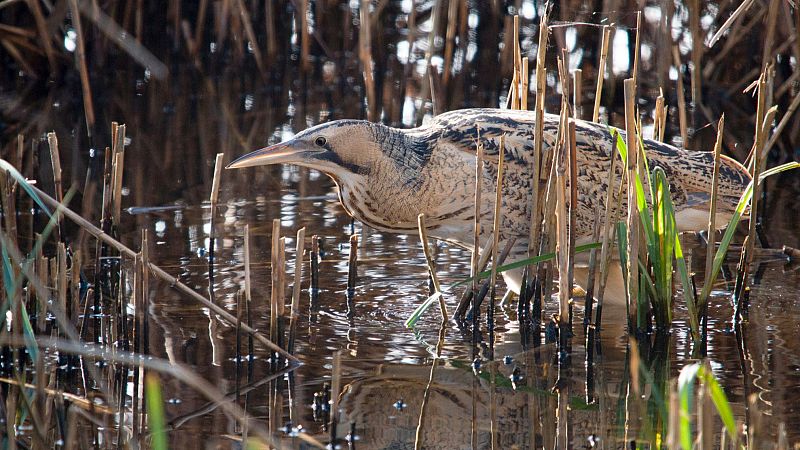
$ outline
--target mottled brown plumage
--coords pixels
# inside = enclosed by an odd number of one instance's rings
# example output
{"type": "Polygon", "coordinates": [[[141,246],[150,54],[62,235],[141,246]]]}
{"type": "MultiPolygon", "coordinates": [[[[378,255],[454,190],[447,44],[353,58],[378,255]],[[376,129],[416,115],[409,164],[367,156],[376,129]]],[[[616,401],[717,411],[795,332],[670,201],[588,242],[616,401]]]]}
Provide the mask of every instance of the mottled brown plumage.
{"type": "MultiPolygon", "coordinates": [[[[329,175],[338,186],[340,200],[347,213],[380,231],[415,234],[418,214],[426,213],[430,236],[472,249],[476,145],[479,135],[487,156],[482,184],[483,192],[494,192],[500,136],[505,135],[506,146],[501,231],[501,241],[515,236],[516,243],[509,260],[524,258],[526,252],[530,217],[534,123],[534,112],[494,109],[464,109],[441,114],[422,127],[404,130],[358,120],[340,120],[309,128],[288,141],[250,153],[234,161],[229,167],[236,168],[268,164],[288,163],[317,169],[329,175]]],[[[644,144],[651,168],[658,166],[663,168],[671,185],[678,227],[681,231],[702,230],[707,226],[713,159],[712,153],[687,150],[645,139],[644,144]]],[[[611,133],[605,125],[577,120],[576,125],[578,184],[575,233],[577,244],[588,242],[594,225],[596,205],[604,203],[610,156],[614,150],[611,133]]],[[[747,171],[734,160],[724,157],[721,163],[717,226],[722,227],[728,223],[740,195],[750,180],[747,171]]],[[[560,117],[545,114],[543,151],[547,154],[555,148],[560,117]]],[[[494,206],[492,195],[485,195],[481,210],[482,240],[489,237],[494,206]]],[[[519,290],[519,273],[504,273],[511,289],[519,290]]],[[[621,167],[618,163],[616,185],[620,185],[621,167]]]]}

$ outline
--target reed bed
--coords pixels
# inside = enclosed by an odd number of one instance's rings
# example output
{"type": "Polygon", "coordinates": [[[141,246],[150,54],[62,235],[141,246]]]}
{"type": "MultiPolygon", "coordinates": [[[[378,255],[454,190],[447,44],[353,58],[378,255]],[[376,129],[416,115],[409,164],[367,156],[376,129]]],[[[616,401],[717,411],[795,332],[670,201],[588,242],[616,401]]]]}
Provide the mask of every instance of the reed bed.
{"type": "MultiPolygon", "coordinates": [[[[2,177],[3,304],[13,321],[2,332],[6,422],[8,441],[45,449],[59,440],[71,448],[130,443],[165,449],[170,426],[164,416],[162,387],[167,379],[189,384],[238,423],[242,442],[251,437],[275,446],[282,401],[280,380],[270,379],[270,418],[267,430],[248,416],[248,397],[241,385],[241,336],[248,336],[248,370],[256,352],[267,352],[277,374],[296,365],[305,229],[297,231],[290,307],[287,315],[286,241],[277,218],[272,222],[270,259],[269,338],[253,327],[249,229],[244,230],[245,283],[234,315],[220,305],[214,289],[216,222],[223,155],[252,145],[286,118],[249,114],[239,121],[226,85],[200,84],[213,100],[197,108],[218,113],[229,137],[215,159],[204,124],[183,131],[200,141],[198,161],[216,161],[214,172],[180,166],[177,140],[165,133],[148,137],[164,143],[161,153],[126,159],[126,125],[114,124],[110,131],[97,129],[97,117],[108,114],[97,93],[120,85],[103,85],[92,75],[107,55],[125,54],[157,81],[172,76],[174,54],[185,52],[198,72],[223,62],[254,63],[260,82],[294,78],[278,61],[283,43],[296,39],[299,82],[304,84],[331,69],[309,95],[325,93],[332,103],[343,105],[336,113],[409,126],[393,100],[411,97],[411,115],[418,124],[428,111],[441,112],[465,104],[490,104],[508,87],[506,99],[510,108],[528,109],[530,57],[536,57],[534,106],[539,124],[550,106],[563,117],[556,151],[546,152],[541,125],[531,137],[535,151],[528,251],[523,290],[516,309],[525,344],[548,342],[542,311],[552,308],[552,285],[558,280],[559,357],[572,349],[572,272],[576,247],[571,233],[577,199],[574,119],[582,118],[584,103],[593,103],[592,120],[619,124],[620,105],[608,105],[619,85],[612,44],[617,33],[634,33],[633,62],[623,82],[625,139],[612,148],[607,196],[598,208],[593,253],[600,249],[597,292],[589,289],[585,311],[587,361],[591,368],[596,335],[602,332],[603,293],[615,245],[625,250],[630,334],[649,341],[652,324],[662,330],[672,327],[673,267],[677,267],[694,345],[705,347],[711,290],[729,251],[738,222],[749,211],[751,218],[738,269],[734,294],[736,331],[740,336],[751,274],[758,263],[757,222],[763,215],[764,178],[798,166],[786,162],[800,129],[791,125],[798,103],[791,76],[774,69],[793,48],[775,44],[777,33],[796,34],[797,22],[778,22],[776,4],[762,12],[751,10],[752,2],[719,6],[718,29],[706,46],[700,15],[712,3],[690,0],[683,33],[692,39],[688,53],[669,34],[666,46],[655,47],[647,33],[662,34],[636,10],[635,20],[608,12],[614,22],[577,31],[598,62],[567,74],[569,52],[553,48],[548,35],[562,32],[563,22],[549,23],[546,7],[532,19],[506,18],[488,2],[434,2],[430,5],[411,2],[405,67],[380,45],[399,36],[384,30],[383,19],[394,6],[362,0],[356,9],[341,11],[331,2],[224,2],[212,7],[204,0],[194,12],[173,1],[159,23],[170,24],[172,53],[148,50],[154,31],[144,24],[145,2],[107,2],[100,8],[70,0],[63,19],[34,1],[2,4],[2,18],[19,19],[0,40],[6,50],[4,81],[21,71],[28,76],[57,76],[74,65],[82,94],[80,136],[69,146],[94,149],[87,168],[72,161],[62,169],[65,134],[47,133],[45,140],[49,161],[27,150],[21,133],[33,130],[30,124],[11,122],[11,143],[3,148],[2,177]],[[715,253],[717,181],[711,193],[704,284],[696,295],[670,212],[669,181],[663,172],[649,169],[640,145],[645,104],[655,90],[654,137],[715,148],[714,181],[718,178],[720,154],[727,151],[743,161],[742,144],[754,141],[749,167],[755,183],[745,192],[715,253]],[[146,189],[141,163],[157,156],[165,163],[153,170],[165,179],[192,178],[185,182],[211,187],[208,298],[152,262],[153,236],[143,231],[136,251],[120,242],[120,235],[131,226],[122,217],[123,185],[131,184],[137,200],[146,189]],[[213,313],[211,319],[236,328],[236,394],[233,398],[180,365],[153,357],[150,335],[153,283],[157,278],[213,313]],[[731,61],[742,60],[740,42],[763,21],[767,25],[759,35],[761,54],[753,121],[749,107],[726,109],[716,86],[731,86],[731,61]],[[78,172],[87,174],[80,215],[70,205],[78,172]],[[53,43],[65,41],[62,29],[47,22],[66,24],[75,34],[75,55],[53,43]],[[499,39],[503,39],[503,67],[479,80],[475,69],[495,66],[499,39]],[[336,80],[361,79],[355,102],[336,80]],[[32,432],[21,436],[7,413],[26,418],[32,432]],[[646,78],[644,67],[662,73],[677,72],[676,80],[646,78]],[[547,58],[560,60],[557,76],[548,77],[547,58]],[[618,188],[614,172],[619,163],[627,173],[618,188]],[[70,241],[70,227],[77,226],[86,238],[70,241]],[[425,74],[409,69],[424,56],[425,74]],[[689,74],[690,101],[684,94],[684,74],[689,74]],[[404,74],[399,83],[388,82],[387,74],[404,74]],[[472,12],[482,17],[477,27],[469,23],[472,12]],[[471,44],[479,49],[473,59],[466,58],[471,44]],[[627,199],[628,211],[619,211],[623,194],[627,199]],[[654,55],[647,57],[639,49],[645,44],[654,55]],[[677,110],[677,126],[666,119],[677,110]],[[417,34],[429,44],[420,51],[417,34]],[[358,58],[340,57],[355,49],[358,58]],[[337,27],[321,26],[334,17],[337,27]],[[138,179],[122,182],[133,171],[138,179]],[[67,421],[66,430],[53,425],[67,421]]],[[[651,376],[661,398],[648,405],[630,394],[632,408],[664,409],[662,428],[668,448],[708,447],[714,434],[723,436],[722,448],[754,447],[762,431],[758,409],[751,404],[750,433],[743,436],[707,361],[685,367],[674,384],[663,374],[649,374],[636,341],[628,363],[634,392],[651,376]]],[[[490,294],[485,331],[494,345],[497,280],[512,244],[500,242],[504,140],[500,142],[491,237],[481,251],[478,220],[468,290],[454,316],[462,321],[470,302],[474,344],[481,333],[480,304],[490,294]]],[[[559,358],[557,377],[557,444],[568,445],[569,358],[559,358]]],[[[438,300],[444,323],[448,321],[445,297],[429,251],[423,215],[418,225],[434,294],[425,305],[438,300]]],[[[312,236],[309,257],[311,310],[320,299],[320,236],[312,236]]],[[[343,355],[335,353],[331,389],[330,441],[335,443],[343,355]]],[[[481,211],[483,165],[496,162],[482,156],[483,142],[477,139],[475,212],[481,211]]],[[[358,235],[351,240],[347,295],[355,293],[358,235]]],[[[177,99],[174,123],[188,122],[190,105],[177,99]]],[[[288,94],[258,96],[256,102],[289,105],[288,94]]],[[[444,335],[443,328],[426,391],[430,390],[444,335]]],[[[664,31],[680,18],[664,12],[664,31]]],[[[143,82],[142,93],[152,100],[157,91],[143,82]]],[[[177,75],[190,86],[196,71],[177,75]]],[[[308,113],[301,102],[292,101],[301,117],[308,113]]],[[[419,415],[418,444],[423,434],[424,414],[419,415]]],[[[492,396],[498,382],[492,365],[492,396]]],[[[778,435],[779,445],[785,445],[785,428],[778,435]]],[[[139,137],[144,124],[132,125],[139,137]]],[[[323,445],[301,432],[312,445],[323,445]]]]}

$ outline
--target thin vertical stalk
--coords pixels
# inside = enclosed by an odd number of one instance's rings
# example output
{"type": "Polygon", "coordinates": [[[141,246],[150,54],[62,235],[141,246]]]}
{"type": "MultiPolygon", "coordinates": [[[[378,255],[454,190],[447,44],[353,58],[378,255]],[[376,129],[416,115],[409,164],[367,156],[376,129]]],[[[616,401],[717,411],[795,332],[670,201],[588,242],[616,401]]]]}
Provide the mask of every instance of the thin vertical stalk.
{"type": "Polygon", "coordinates": [[[684,89],[683,79],[681,71],[681,66],[680,53],[677,45],[673,45],[672,48],[673,58],[677,74],[677,93],[678,101],[679,123],[682,142],[682,146],[686,147],[688,144],[688,135],[687,112],[684,89]]]}
{"type": "MultiPolygon", "coordinates": [[[[714,160],[712,180],[712,186],[707,234],[707,244],[705,274],[704,278],[706,283],[710,283],[715,249],[715,236],[717,227],[716,222],[716,216],[719,182],[719,174],[725,117],[724,113],[719,120],[717,130],[717,138],[714,149],[714,160]]],[[[704,330],[706,329],[705,313],[707,308],[707,299],[702,297],[699,307],[702,318],[701,322],[704,330]]]]}
{"type": "Polygon", "coordinates": [[[614,196],[616,176],[616,165],[618,154],[616,150],[617,133],[616,130],[612,136],[612,144],[609,151],[610,167],[608,175],[603,229],[603,233],[600,261],[600,282],[596,297],[597,299],[597,305],[594,322],[595,329],[599,331],[601,327],[602,312],[604,293],[608,277],[608,270],[611,260],[611,250],[614,240],[614,225],[616,222],[616,213],[619,209],[614,207],[614,196]]]}
{"type": "Polygon", "coordinates": [[[505,134],[500,136],[496,187],[493,220],[493,242],[492,257],[490,305],[487,314],[487,323],[490,336],[490,347],[493,348],[494,315],[494,311],[496,296],[496,285],[498,261],[497,255],[500,232],[500,223],[502,207],[502,197],[505,149],[505,134]]]}
{"type": "Polygon", "coordinates": [[[296,335],[297,324],[299,319],[299,314],[303,259],[305,235],[305,228],[300,228],[297,233],[296,240],[293,286],[289,335],[287,350],[290,354],[294,354],[294,346],[296,335]]]}
{"type": "Polygon", "coordinates": [[[599,115],[603,84],[606,68],[606,64],[608,57],[608,52],[611,33],[614,27],[607,25],[603,27],[601,53],[598,66],[597,79],[597,84],[595,94],[593,115],[592,122],[599,122],[599,115]]]}
{"type": "Polygon", "coordinates": [[[638,166],[638,142],[636,138],[635,85],[634,80],[629,78],[624,81],[626,129],[626,141],[628,149],[626,167],[628,186],[628,193],[627,197],[628,213],[626,222],[627,228],[627,299],[629,307],[629,321],[630,331],[639,328],[638,320],[639,275],[638,271],[639,221],[637,206],[635,181],[637,176],[638,166]]]}
{"type": "Polygon", "coordinates": [[[425,222],[425,214],[418,214],[418,227],[420,239],[423,247],[424,257],[425,255],[428,271],[434,287],[435,294],[439,294],[439,302],[443,324],[448,321],[448,314],[446,305],[443,297],[441,287],[436,272],[432,254],[429,247],[426,227],[425,222]]]}
{"type": "Polygon", "coordinates": [[[577,119],[582,119],[582,69],[576,69],[573,73],[573,116],[577,119]]]}

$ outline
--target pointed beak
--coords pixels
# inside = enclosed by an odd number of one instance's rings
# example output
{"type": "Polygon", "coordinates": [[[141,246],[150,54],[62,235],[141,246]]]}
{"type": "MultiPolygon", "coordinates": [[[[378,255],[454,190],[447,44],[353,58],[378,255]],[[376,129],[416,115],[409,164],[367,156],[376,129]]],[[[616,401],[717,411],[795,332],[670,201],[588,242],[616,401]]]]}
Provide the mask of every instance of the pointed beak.
{"type": "Polygon", "coordinates": [[[297,163],[302,161],[307,153],[305,149],[298,148],[292,145],[292,140],[291,140],[254,151],[238,158],[226,166],[227,169],[236,169],[255,166],[288,163],[297,163]]]}

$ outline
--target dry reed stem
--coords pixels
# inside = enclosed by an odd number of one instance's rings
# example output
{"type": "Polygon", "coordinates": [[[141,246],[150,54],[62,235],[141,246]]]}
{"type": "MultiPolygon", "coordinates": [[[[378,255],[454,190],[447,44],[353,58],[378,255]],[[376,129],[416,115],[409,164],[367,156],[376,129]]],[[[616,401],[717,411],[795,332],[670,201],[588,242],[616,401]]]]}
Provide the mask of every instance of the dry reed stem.
{"type": "Polygon", "coordinates": [[[310,259],[311,281],[311,285],[310,290],[312,296],[318,293],[319,287],[319,247],[320,239],[318,235],[313,235],[312,238],[311,250],[310,259]]]}
{"type": "Polygon", "coordinates": [[[215,161],[214,172],[212,182],[212,187],[210,199],[211,209],[211,215],[213,216],[215,213],[215,208],[217,204],[218,200],[218,196],[221,179],[221,172],[224,167],[223,162],[224,154],[219,152],[216,156],[215,161]]]}
{"type": "Polygon", "coordinates": [[[595,94],[593,115],[592,121],[598,123],[599,119],[600,106],[607,59],[611,32],[614,28],[613,24],[611,25],[607,25],[603,27],[603,32],[601,52],[598,68],[597,77],[597,84],[595,94]]]}
{"type": "Polygon", "coordinates": [[[294,345],[296,337],[296,333],[299,316],[303,260],[305,234],[306,230],[304,226],[298,230],[296,238],[295,258],[293,280],[293,286],[290,323],[289,330],[289,336],[287,348],[288,352],[294,355],[294,345]]]}
{"type": "Polygon", "coordinates": [[[55,132],[51,132],[47,133],[47,138],[50,152],[50,156],[53,173],[54,183],[56,196],[55,197],[59,202],[63,202],[62,172],[60,160],[60,156],[58,146],[58,140],[55,132]]]}
{"type": "Polygon", "coordinates": [[[641,11],[637,11],[636,30],[636,34],[634,52],[634,61],[632,71],[632,77],[634,81],[634,86],[638,87],[638,76],[639,68],[640,50],[641,28],[641,18],[642,14],[641,11]]]}
{"type": "Polygon", "coordinates": [[[558,153],[555,157],[555,195],[556,235],[556,250],[559,279],[559,328],[565,331],[569,317],[569,305],[571,294],[571,287],[569,283],[568,232],[569,220],[567,212],[567,183],[566,176],[567,170],[566,166],[569,152],[569,118],[567,112],[567,106],[563,102],[560,121],[561,137],[558,143],[558,153]]]}
{"type": "Polygon", "coordinates": [[[480,130],[478,127],[476,131],[478,139],[476,143],[475,182],[474,207],[473,238],[473,249],[471,257],[471,275],[473,278],[472,285],[473,297],[477,295],[478,283],[477,276],[479,272],[479,260],[482,255],[479,256],[481,227],[480,219],[481,215],[481,196],[484,167],[483,154],[483,147],[480,136],[480,130]]]}
{"type": "MultiPolygon", "coordinates": [[[[543,150],[546,77],[546,68],[545,64],[548,35],[547,15],[545,12],[540,20],[536,72],[535,76],[536,84],[535,113],[534,145],[533,166],[531,170],[532,176],[531,214],[530,221],[528,253],[528,258],[539,254],[542,223],[541,206],[541,157],[543,150]]],[[[534,264],[528,267],[529,279],[526,283],[533,287],[533,278],[534,264]]]]}
{"type": "Polygon", "coordinates": [[[678,74],[677,79],[677,94],[678,100],[679,122],[682,144],[684,148],[688,145],[687,112],[684,89],[683,80],[681,73],[681,68],[680,53],[677,45],[672,46],[673,61],[678,74]]]}
{"type": "MultiPolygon", "coordinates": [[[[369,15],[370,0],[361,0],[359,11],[360,22],[359,31],[359,57],[361,61],[362,69],[366,91],[368,111],[368,120],[373,121],[377,119],[378,107],[375,94],[375,83],[372,64],[373,65],[371,49],[371,33],[369,15]]],[[[434,28],[430,35],[435,35],[436,28],[434,28]]],[[[430,58],[427,63],[430,64],[430,58]]],[[[431,48],[428,52],[432,52],[431,48]]]]}
{"type": "Polygon", "coordinates": [[[298,6],[298,13],[300,19],[301,37],[301,67],[303,71],[307,72],[311,69],[310,52],[310,40],[308,30],[308,0],[300,0],[294,4],[298,6]]]}
{"type": "MultiPolygon", "coordinates": [[[[57,347],[61,351],[72,354],[81,355],[90,360],[104,361],[133,367],[143,365],[146,369],[161,373],[180,381],[211,401],[219,404],[221,408],[227,415],[241,424],[247,423],[250,429],[261,438],[272,445],[277,444],[271,436],[245,411],[234,402],[226,398],[216,387],[189,368],[163,359],[125,352],[111,350],[103,347],[87,346],[83,343],[70,340],[51,338],[44,336],[38,336],[36,342],[39,348],[44,349],[57,347]]],[[[0,339],[0,344],[18,347],[27,345],[23,338],[5,336],[0,339]]]]}
{"type": "Polygon", "coordinates": [[[99,30],[120,47],[137,62],[149,70],[153,78],[160,80],[166,80],[168,73],[167,66],[160,61],[146,48],[138,42],[125,30],[121,27],[109,16],[100,10],[95,3],[82,1],[77,3],[78,8],[83,15],[96,25],[99,30]]]}
{"type": "Polygon", "coordinates": [[[95,116],[92,99],[92,94],[91,87],[86,60],[85,44],[80,14],[78,8],[77,0],[68,0],[68,3],[76,36],[76,53],[75,51],[76,64],[78,68],[81,82],[84,112],[87,127],[87,131],[90,137],[95,123],[95,116]]]}
{"type": "Polygon", "coordinates": [[[529,58],[525,56],[522,60],[522,78],[520,92],[520,110],[528,110],[528,104],[529,82],[529,58]]]}
{"type": "MultiPolygon", "coordinates": [[[[493,235],[491,281],[491,286],[496,285],[497,269],[497,260],[498,244],[500,233],[500,222],[502,206],[502,186],[504,171],[505,139],[505,134],[500,136],[498,165],[493,220],[493,226],[492,231],[493,235]]],[[[489,315],[493,315],[493,311],[489,311],[489,315]]]]}
{"type": "Polygon", "coordinates": [[[573,116],[577,119],[582,119],[582,69],[576,69],[573,73],[573,116]]]}
{"type": "Polygon", "coordinates": [[[272,226],[270,262],[271,295],[270,296],[270,338],[273,342],[277,342],[278,322],[279,312],[278,314],[279,277],[279,265],[280,239],[280,219],[273,219],[272,226]]]}
{"type": "Polygon", "coordinates": [[[628,213],[626,222],[627,226],[627,271],[628,275],[627,284],[629,311],[629,322],[632,327],[638,327],[636,320],[638,316],[637,301],[639,289],[638,281],[639,220],[637,208],[635,179],[638,169],[638,143],[636,135],[635,88],[634,80],[629,78],[624,81],[626,129],[626,141],[628,149],[626,169],[628,183],[627,187],[628,191],[627,199],[628,213]]]}
{"type": "Polygon", "coordinates": [[[285,264],[286,260],[286,255],[285,251],[286,247],[286,237],[281,237],[279,241],[278,256],[278,294],[277,298],[278,314],[282,319],[286,314],[285,309],[285,299],[286,277],[286,268],[285,264]]]}
{"type": "MultiPolygon", "coordinates": [[[[136,253],[92,224],[70,209],[59,203],[50,196],[35,186],[31,186],[32,190],[39,196],[44,203],[54,209],[56,213],[62,214],[96,238],[106,244],[117,249],[125,257],[133,259],[136,253]]],[[[144,267],[149,267],[149,272],[167,283],[172,287],[197,301],[234,326],[237,318],[224,309],[216,305],[153,263],[149,263],[144,267]]],[[[268,339],[258,331],[248,326],[243,325],[242,329],[252,335],[265,346],[292,361],[299,362],[295,357],[289,354],[268,339]]]]}
{"type": "Polygon", "coordinates": [[[712,48],[715,44],[722,36],[740,16],[750,8],[754,2],[754,0],[744,0],[737,8],[734,12],[720,27],[712,37],[708,44],[708,48],[712,48]]]}
{"type": "Polygon", "coordinates": [[[659,89],[659,95],[656,99],[654,125],[654,139],[660,142],[663,142],[666,125],[667,111],[662,89],[659,89]]]}
{"type": "Polygon", "coordinates": [[[248,47],[254,57],[257,67],[262,78],[266,78],[267,70],[260,49],[258,45],[258,41],[253,28],[249,12],[243,0],[234,0],[239,11],[240,17],[244,28],[245,34],[249,42],[248,47]]]}
{"type": "Polygon", "coordinates": [[[449,320],[446,304],[442,295],[441,294],[442,290],[437,276],[434,261],[429,247],[428,240],[427,231],[425,223],[425,214],[418,214],[418,227],[419,235],[423,248],[423,252],[426,259],[427,268],[433,284],[435,293],[439,294],[439,302],[442,318],[442,322],[445,323],[449,320]]]}
{"type": "Polygon", "coordinates": [[[702,80],[701,59],[703,55],[703,35],[700,27],[701,11],[700,0],[690,0],[687,5],[689,10],[689,25],[692,42],[691,57],[692,64],[691,75],[691,81],[692,103],[697,106],[702,103],[702,80]]]}

